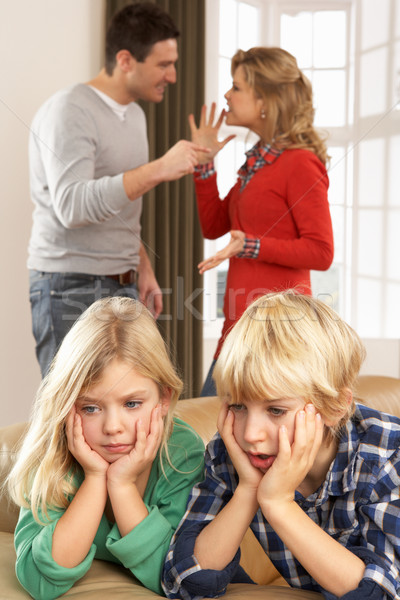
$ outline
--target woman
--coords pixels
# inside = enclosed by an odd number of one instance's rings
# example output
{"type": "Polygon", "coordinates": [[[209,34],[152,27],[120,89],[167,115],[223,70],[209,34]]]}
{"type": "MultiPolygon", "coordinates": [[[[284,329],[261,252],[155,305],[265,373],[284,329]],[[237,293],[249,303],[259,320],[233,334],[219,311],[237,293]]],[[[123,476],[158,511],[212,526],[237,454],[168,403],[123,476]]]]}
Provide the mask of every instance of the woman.
{"type": "Polygon", "coordinates": [[[202,109],[199,127],[195,124],[193,115],[188,116],[193,141],[211,149],[211,153],[199,155],[199,165],[196,169],[195,180],[199,216],[204,237],[214,240],[230,231],[231,242],[214,256],[199,263],[201,273],[216,266],[226,259],[230,260],[224,302],[224,324],[213,362],[202,391],[203,396],[216,394],[212,376],[213,367],[227,333],[252,301],[263,294],[293,288],[304,294],[311,294],[310,270],[327,270],[333,261],[333,235],[327,193],[329,183],[325,166],[328,158],[324,142],[313,127],[312,85],[298,68],[296,58],[281,48],[255,47],[245,52],[240,50],[233,56],[231,69],[233,78],[233,86],[225,95],[228,105],[228,111],[223,110],[215,123],[215,103],[207,120],[206,107],[202,109]],[[234,136],[218,141],[218,133],[224,118],[227,125],[246,127],[259,136],[259,141],[246,155],[246,162],[239,170],[237,182],[222,201],[219,196],[213,162],[214,157],[234,136]]]}

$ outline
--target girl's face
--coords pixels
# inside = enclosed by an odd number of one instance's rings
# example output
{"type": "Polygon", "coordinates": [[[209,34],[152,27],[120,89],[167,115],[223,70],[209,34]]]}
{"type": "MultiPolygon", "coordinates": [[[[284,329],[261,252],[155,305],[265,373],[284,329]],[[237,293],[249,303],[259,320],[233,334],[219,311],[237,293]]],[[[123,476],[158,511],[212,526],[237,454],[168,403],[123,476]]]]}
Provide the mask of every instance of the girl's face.
{"type": "Polygon", "coordinates": [[[259,134],[262,125],[261,110],[263,107],[263,101],[259,98],[257,98],[254,92],[245,79],[244,71],[242,66],[238,66],[234,73],[232,87],[224,96],[227,101],[229,110],[226,114],[226,124],[246,127],[259,134]]]}
{"type": "Polygon", "coordinates": [[[295,415],[306,406],[304,400],[293,398],[279,398],[279,399],[259,401],[244,401],[239,404],[230,404],[230,409],[234,414],[234,420],[233,431],[235,439],[241,448],[247,455],[252,465],[265,473],[273,463],[278,453],[279,443],[279,427],[285,424],[290,444],[294,442],[295,422],[295,415]]]}
{"type": "Polygon", "coordinates": [[[147,434],[149,433],[151,415],[154,408],[161,402],[163,417],[167,414],[170,400],[166,397],[160,398],[159,389],[157,385],[152,379],[142,376],[130,365],[115,358],[104,370],[99,381],[87,389],[76,401],[76,411],[81,417],[84,437],[89,446],[110,464],[132,450],[136,442],[136,428],[139,418],[147,434]]]}

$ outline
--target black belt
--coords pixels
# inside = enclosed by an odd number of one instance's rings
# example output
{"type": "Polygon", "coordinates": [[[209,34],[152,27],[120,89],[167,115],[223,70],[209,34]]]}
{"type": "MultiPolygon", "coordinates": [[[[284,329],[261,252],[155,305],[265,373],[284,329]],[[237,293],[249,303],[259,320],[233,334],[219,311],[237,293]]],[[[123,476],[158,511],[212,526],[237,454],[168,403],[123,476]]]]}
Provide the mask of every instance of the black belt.
{"type": "Polygon", "coordinates": [[[106,277],[110,278],[116,281],[121,285],[131,285],[136,283],[136,271],[131,269],[131,270],[121,274],[111,275],[106,275],[106,277]]]}

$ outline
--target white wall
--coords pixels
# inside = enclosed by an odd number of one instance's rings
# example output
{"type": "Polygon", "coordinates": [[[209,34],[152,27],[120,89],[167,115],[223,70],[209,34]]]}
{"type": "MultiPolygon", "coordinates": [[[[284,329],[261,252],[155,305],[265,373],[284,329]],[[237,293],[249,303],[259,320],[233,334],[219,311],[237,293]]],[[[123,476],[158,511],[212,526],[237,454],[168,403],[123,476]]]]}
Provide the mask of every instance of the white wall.
{"type": "Polygon", "coordinates": [[[35,355],[28,296],[28,273],[26,268],[27,246],[30,233],[32,207],[29,194],[27,151],[29,125],[36,110],[47,97],[62,87],[92,78],[99,70],[102,64],[105,0],[22,0],[18,2],[0,2],[0,55],[2,59],[0,86],[0,154],[1,176],[0,229],[0,255],[2,290],[0,296],[0,379],[2,391],[0,426],[28,419],[35,392],[41,379],[35,355]]]}

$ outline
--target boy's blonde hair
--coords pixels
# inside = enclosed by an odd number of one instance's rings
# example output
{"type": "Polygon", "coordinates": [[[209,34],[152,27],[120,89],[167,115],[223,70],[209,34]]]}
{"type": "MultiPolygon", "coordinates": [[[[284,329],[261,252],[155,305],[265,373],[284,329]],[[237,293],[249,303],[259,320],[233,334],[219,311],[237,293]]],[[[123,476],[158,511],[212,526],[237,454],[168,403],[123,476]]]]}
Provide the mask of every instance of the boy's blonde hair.
{"type": "Polygon", "coordinates": [[[357,376],[365,356],[365,349],[357,333],[336,314],[326,303],[314,298],[290,291],[262,296],[250,305],[228,335],[213,371],[219,397],[229,396],[234,404],[243,400],[261,400],[288,397],[296,397],[312,403],[326,420],[338,421],[331,431],[335,436],[354,412],[354,401],[349,402],[348,390],[352,391],[357,376]]]}
{"type": "Polygon", "coordinates": [[[253,47],[246,51],[238,50],[231,60],[231,68],[232,76],[239,65],[243,68],[245,79],[258,97],[265,100],[266,108],[265,126],[268,130],[266,132],[266,141],[278,148],[301,148],[310,150],[316,154],[321,161],[325,165],[328,159],[326,145],[324,141],[313,127],[314,114],[312,87],[310,82],[298,67],[295,57],[280,47],[253,47]]]}
{"type": "Polygon", "coordinates": [[[172,429],[173,420],[172,413],[182,389],[182,384],[169,358],[165,344],[149,311],[139,302],[129,298],[113,297],[97,301],[86,310],[65,337],[46,377],[39,388],[33,410],[33,414],[29,430],[23,442],[17,461],[9,476],[8,483],[10,495],[18,505],[31,508],[36,519],[42,522],[38,515],[47,513],[47,507],[64,508],[69,504],[68,496],[76,492],[75,475],[80,471],[80,467],[68,449],[65,427],[66,419],[79,395],[101,378],[104,368],[115,358],[131,365],[140,374],[151,379],[158,385],[160,396],[171,395],[170,408],[164,420],[165,424],[160,456],[165,456],[169,461],[167,442],[172,429]]]}

